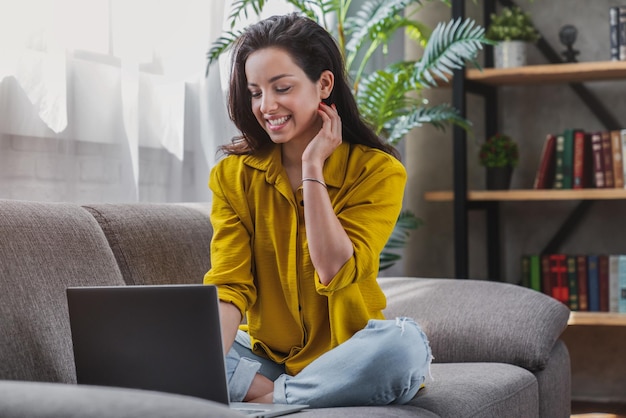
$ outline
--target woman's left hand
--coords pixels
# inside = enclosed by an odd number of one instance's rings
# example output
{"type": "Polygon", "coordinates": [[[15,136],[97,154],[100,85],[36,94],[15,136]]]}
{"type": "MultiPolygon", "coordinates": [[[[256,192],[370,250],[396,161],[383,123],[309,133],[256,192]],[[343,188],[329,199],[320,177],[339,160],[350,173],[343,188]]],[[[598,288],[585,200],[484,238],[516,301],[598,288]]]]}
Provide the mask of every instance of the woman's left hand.
{"type": "Polygon", "coordinates": [[[323,164],[332,153],[342,142],[342,126],[341,119],[334,104],[330,106],[321,101],[318,112],[322,120],[322,127],[319,132],[307,146],[302,156],[302,161],[315,162],[323,164]]]}

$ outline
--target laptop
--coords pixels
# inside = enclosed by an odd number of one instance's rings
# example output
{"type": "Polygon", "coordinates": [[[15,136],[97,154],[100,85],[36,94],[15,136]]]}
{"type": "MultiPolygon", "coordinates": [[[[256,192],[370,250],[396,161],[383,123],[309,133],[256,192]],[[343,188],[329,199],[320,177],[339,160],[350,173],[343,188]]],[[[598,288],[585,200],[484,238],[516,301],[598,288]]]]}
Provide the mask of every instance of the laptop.
{"type": "Polygon", "coordinates": [[[214,285],[191,285],[121,286],[89,287],[71,287],[67,289],[67,297],[77,379],[78,384],[84,384],[123,387],[167,392],[197,397],[225,404],[252,417],[274,417],[302,410],[308,405],[230,403],[221,335],[217,289],[214,285]]]}

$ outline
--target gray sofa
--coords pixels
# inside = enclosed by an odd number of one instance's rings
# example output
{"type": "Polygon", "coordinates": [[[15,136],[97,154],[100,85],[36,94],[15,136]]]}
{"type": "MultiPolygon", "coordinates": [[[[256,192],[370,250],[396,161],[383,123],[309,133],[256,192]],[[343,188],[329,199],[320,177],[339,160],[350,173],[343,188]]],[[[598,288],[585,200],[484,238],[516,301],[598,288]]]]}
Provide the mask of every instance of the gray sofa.
{"type": "MultiPolygon", "coordinates": [[[[209,266],[209,245],[212,231],[208,214],[209,204],[106,204],[84,205],[0,200],[0,417],[235,417],[241,415],[213,402],[183,396],[139,390],[76,385],[65,292],[67,286],[186,283],[199,283],[209,266]]],[[[429,336],[435,359],[431,379],[410,404],[401,406],[334,408],[297,413],[293,417],[550,417],[570,417],[570,369],[568,352],[559,337],[566,325],[569,312],[565,306],[542,294],[513,285],[483,281],[415,278],[381,278],[380,282],[388,298],[387,316],[411,315],[421,324],[429,336]]]]}

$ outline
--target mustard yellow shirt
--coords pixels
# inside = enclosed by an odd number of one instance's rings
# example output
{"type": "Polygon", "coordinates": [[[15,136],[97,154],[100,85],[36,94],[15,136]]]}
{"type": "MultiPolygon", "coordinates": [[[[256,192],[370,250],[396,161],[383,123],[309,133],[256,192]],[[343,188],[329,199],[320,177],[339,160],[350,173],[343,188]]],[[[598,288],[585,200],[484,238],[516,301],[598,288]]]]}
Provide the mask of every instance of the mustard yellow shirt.
{"type": "Polygon", "coordinates": [[[204,283],[217,285],[220,300],[232,303],[247,316],[247,329],[251,337],[253,352],[285,365],[287,373],[295,375],[316,358],[349,338],[364,327],[369,319],[382,319],[387,300],[376,282],[379,265],[379,256],[394,227],[401,208],[406,177],[404,166],[391,155],[366,146],[342,143],[327,160],[323,172],[333,208],[354,246],[354,253],[327,286],[322,285],[310,260],[305,229],[301,187],[295,195],[281,163],[281,147],[276,145],[256,155],[227,156],[212,169],[209,182],[213,197],[211,219],[214,230],[211,246],[211,268],[205,276],[204,283]]]}

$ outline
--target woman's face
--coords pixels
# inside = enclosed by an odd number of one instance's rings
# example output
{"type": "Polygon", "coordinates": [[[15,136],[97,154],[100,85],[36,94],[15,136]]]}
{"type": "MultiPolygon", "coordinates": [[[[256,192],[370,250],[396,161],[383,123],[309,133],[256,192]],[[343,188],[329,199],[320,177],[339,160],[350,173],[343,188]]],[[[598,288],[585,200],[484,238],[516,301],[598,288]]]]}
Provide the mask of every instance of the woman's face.
{"type": "Polygon", "coordinates": [[[248,58],[245,65],[245,72],[251,97],[251,103],[252,111],[259,123],[268,134],[272,141],[276,143],[299,142],[307,143],[321,130],[322,122],[317,110],[321,100],[327,97],[332,89],[332,75],[329,89],[327,80],[329,72],[324,72],[318,82],[312,82],[298,65],[294,62],[289,54],[282,49],[276,48],[265,48],[254,52],[248,58]]]}

